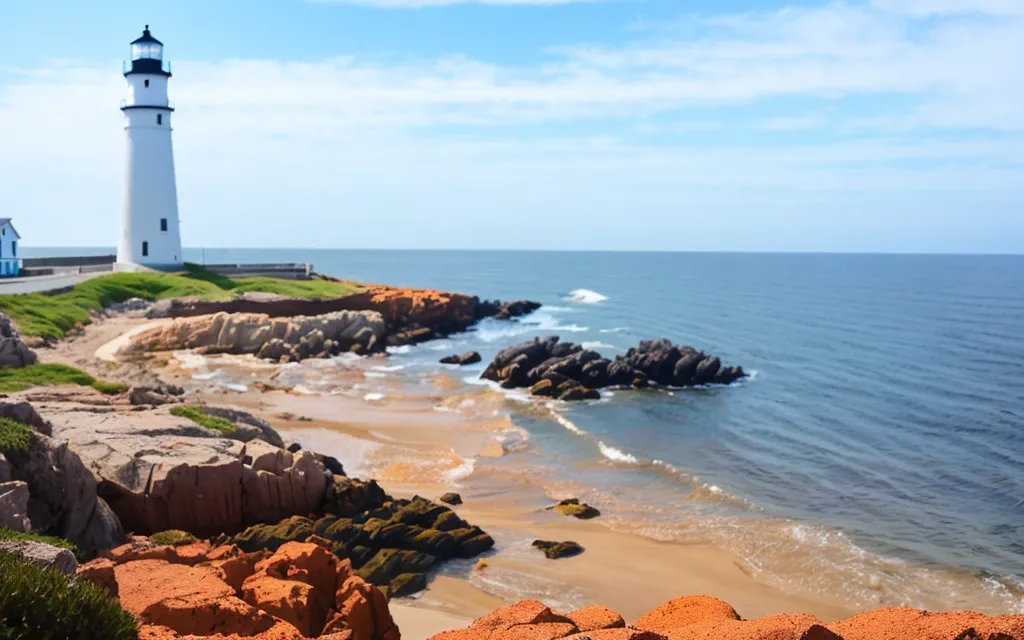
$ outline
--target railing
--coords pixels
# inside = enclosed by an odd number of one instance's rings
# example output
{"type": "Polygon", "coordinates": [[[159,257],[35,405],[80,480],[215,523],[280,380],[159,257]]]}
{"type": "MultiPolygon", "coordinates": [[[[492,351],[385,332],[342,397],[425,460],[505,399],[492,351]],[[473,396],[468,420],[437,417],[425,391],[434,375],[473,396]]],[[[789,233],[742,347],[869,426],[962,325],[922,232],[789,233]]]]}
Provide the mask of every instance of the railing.
{"type": "Polygon", "coordinates": [[[173,101],[168,100],[167,103],[162,105],[158,104],[141,104],[134,101],[130,102],[127,98],[120,100],[120,107],[122,110],[130,108],[167,108],[173,111],[175,108],[173,101]]]}
{"type": "Polygon", "coordinates": [[[127,74],[135,69],[136,63],[140,61],[139,70],[140,73],[150,72],[157,73],[163,72],[169,74],[173,73],[170,61],[165,61],[147,58],[143,59],[130,61],[123,61],[122,66],[122,70],[123,74],[127,74]]]}

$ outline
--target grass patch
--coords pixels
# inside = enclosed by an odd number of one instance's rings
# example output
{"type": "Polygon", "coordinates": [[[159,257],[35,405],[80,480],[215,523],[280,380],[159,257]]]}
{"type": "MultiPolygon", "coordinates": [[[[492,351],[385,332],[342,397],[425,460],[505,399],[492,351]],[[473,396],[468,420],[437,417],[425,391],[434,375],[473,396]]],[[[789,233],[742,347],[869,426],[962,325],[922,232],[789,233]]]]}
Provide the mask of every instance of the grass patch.
{"type": "MultiPolygon", "coordinates": [[[[9,418],[0,418],[0,453],[10,454],[10,453],[27,451],[31,443],[32,435],[34,431],[31,427],[16,421],[9,418]]],[[[5,539],[1,533],[6,529],[0,529],[0,540],[5,539]]]]}
{"type": "Polygon", "coordinates": [[[169,530],[157,533],[149,537],[149,540],[154,543],[160,545],[180,546],[194,543],[198,541],[196,537],[187,532],[179,530],[169,530]]]}
{"type": "Polygon", "coordinates": [[[90,321],[90,313],[112,304],[134,298],[153,300],[177,297],[193,296],[208,300],[227,300],[243,292],[264,292],[303,298],[318,299],[342,297],[360,290],[357,285],[324,280],[294,281],[262,277],[230,279],[193,264],[187,264],[182,273],[116,273],[95,278],[78,285],[73,290],[55,295],[33,294],[9,296],[0,296],[0,309],[14,320],[24,335],[53,339],[60,339],[75,328],[90,321]]]}
{"type": "Polygon", "coordinates": [[[178,417],[186,418],[204,427],[218,432],[224,435],[232,435],[235,431],[235,426],[229,421],[223,418],[211,416],[204,413],[201,406],[195,405],[193,406],[177,406],[171,409],[171,414],[178,417]]]}
{"type": "Polygon", "coordinates": [[[134,640],[138,637],[137,620],[121,608],[120,604],[103,589],[85,581],[74,580],[53,569],[36,566],[8,553],[0,552],[0,638],[23,640],[134,640]]]}
{"type": "Polygon", "coordinates": [[[12,542],[27,541],[38,542],[69,550],[75,555],[79,562],[85,562],[87,558],[85,553],[80,550],[75,544],[63,538],[30,533],[19,532],[4,528],[0,528],[0,541],[14,541],[12,542]]]}
{"type": "Polygon", "coordinates": [[[90,386],[107,395],[115,395],[126,390],[126,386],[97,380],[90,375],[78,369],[67,365],[52,363],[38,363],[18,369],[0,369],[0,392],[9,393],[43,385],[63,385],[72,384],[82,386],[90,386]]]}

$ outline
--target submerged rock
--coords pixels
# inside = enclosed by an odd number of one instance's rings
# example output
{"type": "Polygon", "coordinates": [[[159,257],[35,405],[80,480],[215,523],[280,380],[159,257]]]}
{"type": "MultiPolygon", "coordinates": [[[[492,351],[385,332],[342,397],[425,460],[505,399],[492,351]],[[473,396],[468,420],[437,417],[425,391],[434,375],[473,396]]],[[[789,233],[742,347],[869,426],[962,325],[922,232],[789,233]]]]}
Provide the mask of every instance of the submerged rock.
{"type": "Polygon", "coordinates": [[[585,520],[595,518],[601,515],[599,510],[584,503],[581,503],[577,498],[561,500],[559,503],[549,508],[563,515],[585,520]]]}
{"type": "Polygon", "coordinates": [[[691,347],[679,347],[666,340],[643,341],[635,348],[611,361],[596,352],[571,343],[560,342],[558,337],[540,338],[505,349],[498,354],[480,377],[500,383],[503,388],[529,388],[532,395],[574,401],[600,398],[599,389],[611,386],[628,386],[644,389],[652,384],[663,387],[689,387],[712,383],[729,384],[746,376],[741,367],[724,367],[719,358],[699,352],[691,347]]]}
{"type": "Polygon", "coordinates": [[[474,351],[459,355],[454,355],[443,358],[440,361],[441,364],[446,364],[464,366],[475,364],[481,362],[482,358],[479,353],[474,351]]]}

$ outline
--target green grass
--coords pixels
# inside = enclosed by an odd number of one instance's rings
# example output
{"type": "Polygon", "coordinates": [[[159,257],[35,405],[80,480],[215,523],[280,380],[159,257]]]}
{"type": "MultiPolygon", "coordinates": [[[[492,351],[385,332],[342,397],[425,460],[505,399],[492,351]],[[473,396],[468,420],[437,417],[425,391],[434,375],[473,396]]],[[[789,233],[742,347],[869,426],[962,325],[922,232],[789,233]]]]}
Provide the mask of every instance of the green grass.
{"type": "Polygon", "coordinates": [[[157,533],[149,537],[149,540],[155,544],[162,545],[180,546],[198,542],[198,538],[187,532],[179,530],[169,530],[157,533]]]}
{"type": "Polygon", "coordinates": [[[177,406],[171,409],[172,415],[189,419],[199,425],[226,435],[232,435],[235,431],[235,426],[229,421],[223,418],[211,416],[204,413],[201,406],[196,405],[194,406],[177,406]]]}
{"type": "Polygon", "coordinates": [[[36,566],[8,553],[0,552],[0,638],[12,640],[134,640],[138,637],[137,620],[121,608],[119,602],[102,589],[88,582],[75,580],[53,569],[36,566]]]}
{"type": "MultiPolygon", "coordinates": [[[[14,420],[7,418],[0,418],[0,453],[10,454],[16,452],[22,452],[28,450],[30,445],[33,432],[32,428],[14,420]]],[[[3,529],[0,529],[0,540],[4,539],[2,535],[3,529]]]]}
{"type": "Polygon", "coordinates": [[[265,292],[304,298],[319,299],[345,296],[360,290],[357,285],[323,280],[293,281],[262,277],[233,279],[218,275],[197,265],[188,264],[182,273],[116,273],[95,278],[78,285],[73,290],[57,295],[32,294],[0,297],[0,309],[13,319],[25,336],[34,336],[50,339],[59,339],[75,328],[90,321],[90,313],[112,304],[134,298],[153,300],[177,297],[194,296],[209,300],[227,300],[242,292],[265,292]]]}
{"type": "Polygon", "coordinates": [[[73,384],[83,386],[90,386],[107,395],[115,395],[126,390],[124,385],[106,382],[97,380],[90,375],[76,368],[67,365],[52,363],[38,363],[19,369],[0,369],[0,392],[9,393],[43,385],[52,385],[73,384]]]}
{"type": "Polygon", "coordinates": [[[30,533],[19,532],[4,528],[0,528],[0,541],[28,541],[39,542],[66,549],[70,551],[75,555],[79,562],[84,562],[86,559],[86,554],[79,549],[75,544],[63,538],[30,533]]]}

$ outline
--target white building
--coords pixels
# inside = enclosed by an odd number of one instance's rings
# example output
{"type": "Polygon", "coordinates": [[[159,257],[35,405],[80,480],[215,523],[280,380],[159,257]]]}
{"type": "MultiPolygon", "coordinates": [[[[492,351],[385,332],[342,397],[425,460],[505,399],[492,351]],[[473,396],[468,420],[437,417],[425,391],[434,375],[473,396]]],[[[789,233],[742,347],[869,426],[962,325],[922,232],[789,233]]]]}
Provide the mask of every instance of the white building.
{"type": "Polygon", "coordinates": [[[21,261],[18,252],[18,244],[20,236],[14,227],[10,218],[0,218],[0,277],[8,277],[17,276],[20,270],[21,261]]]}
{"type": "Polygon", "coordinates": [[[143,35],[131,43],[131,62],[123,69],[129,92],[121,107],[125,117],[127,150],[126,181],[122,217],[122,225],[117,258],[119,269],[130,269],[137,265],[161,269],[181,268],[183,261],[180,234],[172,142],[171,116],[174,109],[168,98],[168,82],[171,76],[170,65],[162,60],[163,44],[152,36],[147,24],[143,35]]]}

